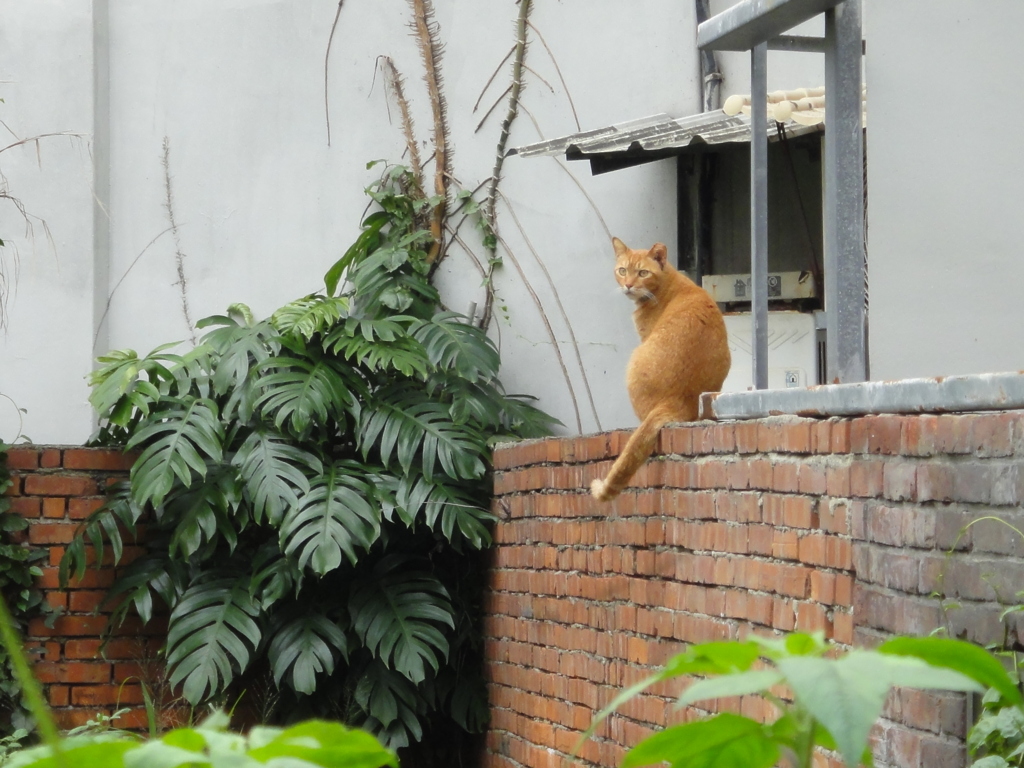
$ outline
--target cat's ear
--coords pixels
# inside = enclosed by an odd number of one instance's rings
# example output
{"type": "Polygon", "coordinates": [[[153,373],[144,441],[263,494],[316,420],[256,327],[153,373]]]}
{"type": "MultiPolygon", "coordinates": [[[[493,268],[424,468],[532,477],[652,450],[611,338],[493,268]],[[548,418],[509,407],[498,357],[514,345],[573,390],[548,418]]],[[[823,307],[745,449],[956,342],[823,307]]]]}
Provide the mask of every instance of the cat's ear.
{"type": "Polygon", "coordinates": [[[667,258],[667,247],[662,243],[657,243],[649,250],[649,256],[653,259],[663,268],[665,267],[667,258]]]}
{"type": "Polygon", "coordinates": [[[628,247],[619,239],[616,237],[612,237],[612,244],[617,258],[621,256],[628,251],[628,247]]]}

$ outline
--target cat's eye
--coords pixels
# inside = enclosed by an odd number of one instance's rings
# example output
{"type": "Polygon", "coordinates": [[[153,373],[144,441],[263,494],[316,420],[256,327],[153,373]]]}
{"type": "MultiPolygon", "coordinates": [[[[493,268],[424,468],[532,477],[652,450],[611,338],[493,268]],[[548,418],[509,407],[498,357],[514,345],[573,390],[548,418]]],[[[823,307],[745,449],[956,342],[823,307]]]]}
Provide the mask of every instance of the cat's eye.
{"type": "Polygon", "coordinates": [[[626,268],[621,268],[621,267],[617,269],[617,273],[622,276],[625,276],[627,272],[626,268]]]}
{"type": "Polygon", "coordinates": [[[638,274],[640,276],[639,277],[643,278],[647,277],[651,275],[651,272],[648,270],[640,270],[638,274]]]}

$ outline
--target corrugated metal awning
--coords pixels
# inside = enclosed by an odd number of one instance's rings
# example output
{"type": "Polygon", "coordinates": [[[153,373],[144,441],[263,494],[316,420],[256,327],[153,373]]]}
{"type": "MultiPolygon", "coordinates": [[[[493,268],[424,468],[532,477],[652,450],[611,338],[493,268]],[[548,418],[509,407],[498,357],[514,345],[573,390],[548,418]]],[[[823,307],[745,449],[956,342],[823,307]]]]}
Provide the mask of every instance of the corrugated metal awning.
{"type": "MultiPolygon", "coordinates": [[[[715,145],[749,143],[751,138],[750,117],[743,114],[728,115],[723,109],[687,117],[674,118],[666,114],[658,114],[560,138],[514,148],[508,153],[526,157],[563,155],[570,160],[590,160],[595,174],[652,161],[715,145]]],[[[825,125],[804,125],[790,121],[783,124],[787,137],[823,131],[825,125]]],[[[779,131],[775,121],[769,121],[769,140],[778,140],[779,131]]]]}

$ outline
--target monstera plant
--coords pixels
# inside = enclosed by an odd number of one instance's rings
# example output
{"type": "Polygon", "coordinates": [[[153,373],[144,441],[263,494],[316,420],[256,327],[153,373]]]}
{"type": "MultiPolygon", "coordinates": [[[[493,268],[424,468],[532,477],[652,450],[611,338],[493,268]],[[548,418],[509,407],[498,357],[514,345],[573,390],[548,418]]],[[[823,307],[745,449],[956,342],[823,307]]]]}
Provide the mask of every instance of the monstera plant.
{"type": "Polygon", "coordinates": [[[123,568],[110,596],[121,599],[111,621],[117,624],[132,610],[148,623],[160,601],[170,610],[166,657],[170,680],[191,704],[221,700],[258,678],[272,681],[279,717],[331,713],[375,732],[395,747],[417,740],[438,721],[478,730],[487,714],[475,623],[481,582],[478,552],[489,545],[489,445],[502,438],[547,435],[553,421],[522,396],[506,395],[497,377],[500,356],[484,332],[459,315],[442,310],[427,265],[429,199],[416,192],[409,172],[392,166],[368,192],[375,204],[356,242],[326,274],[324,292],[306,296],[257,321],[243,304],[197,324],[207,332],[198,347],[177,355],[164,345],[143,358],[130,350],[107,354],[92,378],[92,401],[102,419],[97,441],[139,453],[129,481],[112,489],[108,502],[85,523],[61,564],[65,580],[86,569],[87,542],[121,560],[124,536],[145,518],[148,553],[123,568]]]}

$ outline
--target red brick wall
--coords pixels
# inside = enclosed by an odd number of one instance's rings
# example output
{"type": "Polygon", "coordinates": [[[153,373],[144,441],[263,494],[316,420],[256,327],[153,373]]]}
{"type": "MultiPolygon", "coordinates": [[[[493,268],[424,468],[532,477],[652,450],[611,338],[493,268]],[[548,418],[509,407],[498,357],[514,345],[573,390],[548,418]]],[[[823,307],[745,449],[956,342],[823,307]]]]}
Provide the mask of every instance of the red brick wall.
{"type": "MultiPolygon", "coordinates": [[[[1024,528],[1023,413],[1010,412],[957,415],[880,416],[823,420],[783,417],[736,423],[706,423],[664,430],[654,458],[638,474],[631,489],[610,505],[598,505],[585,493],[591,480],[604,474],[629,433],[527,442],[497,450],[494,511],[501,516],[484,623],[493,718],[484,763],[489,768],[556,768],[595,713],[621,688],[645,676],[689,643],[778,631],[820,629],[840,644],[869,646],[894,633],[924,634],[948,622],[954,634],[984,643],[1003,638],[999,607],[1024,586],[1024,541],[1004,527],[984,521],[957,539],[967,522],[992,514],[1024,528]],[[961,605],[944,615],[935,591],[943,591],[961,605]]],[[[966,703],[962,696],[905,691],[893,695],[875,737],[876,765],[925,768],[963,765],[966,703]]],[[[674,711],[671,704],[681,685],[665,685],[637,698],[609,720],[583,750],[584,759],[603,766],[616,766],[627,748],[666,723],[699,716],[697,710],[674,711]]],[[[766,717],[759,698],[713,702],[708,711],[733,710],[766,717]]],[[[1010,619],[1010,643],[1017,643],[1017,617],[1010,619]]]]}
{"type": "MultiPolygon", "coordinates": [[[[73,581],[65,591],[59,588],[57,566],[78,525],[103,502],[103,490],[108,484],[126,476],[133,459],[111,450],[31,446],[11,449],[7,462],[13,476],[13,485],[8,492],[14,510],[28,520],[27,539],[32,546],[49,548],[49,558],[43,561],[40,583],[48,603],[63,610],[50,629],[39,618],[31,621],[25,643],[33,653],[35,675],[46,685],[49,701],[62,728],[80,725],[99,713],[110,714],[119,707],[131,710],[115,723],[126,728],[145,728],[146,720],[140,680],[151,682],[158,674],[153,663],[165,626],[157,619],[143,630],[136,619],[129,619],[101,651],[101,641],[110,608],[99,613],[98,607],[115,577],[115,568],[88,569],[81,581],[73,581]]],[[[127,539],[122,564],[127,565],[144,550],[127,539]]]]}

